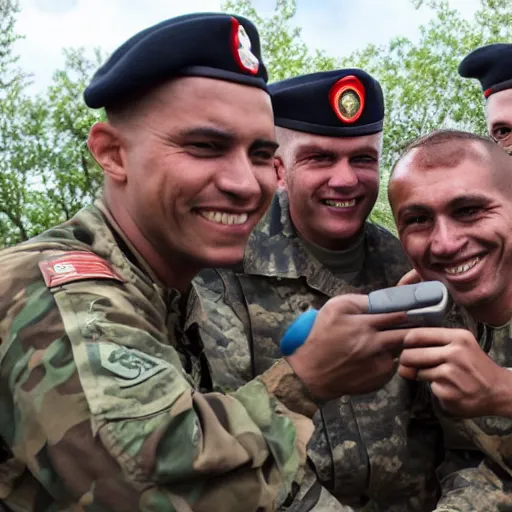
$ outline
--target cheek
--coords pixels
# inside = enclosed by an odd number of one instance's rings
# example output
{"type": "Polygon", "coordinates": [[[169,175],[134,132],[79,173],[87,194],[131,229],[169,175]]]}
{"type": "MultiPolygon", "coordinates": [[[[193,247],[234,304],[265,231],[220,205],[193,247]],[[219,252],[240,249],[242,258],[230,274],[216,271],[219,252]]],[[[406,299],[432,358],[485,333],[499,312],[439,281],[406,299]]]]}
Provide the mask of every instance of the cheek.
{"type": "Polygon", "coordinates": [[[255,176],[261,189],[264,202],[269,202],[274,194],[276,190],[277,186],[277,175],[275,170],[272,166],[272,168],[268,170],[262,170],[256,169],[255,176]]]}
{"type": "Polygon", "coordinates": [[[320,170],[314,172],[307,170],[299,170],[290,175],[288,181],[288,189],[292,195],[304,198],[312,195],[328,181],[328,177],[320,170]]]}
{"type": "Polygon", "coordinates": [[[407,235],[401,234],[399,237],[403,248],[406,255],[411,261],[420,265],[427,251],[427,242],[421,237],[405,234],[407,235]]]}
{"type": "Polygon", "coordinates": [[[378,192],[380,184],[380,176],[378,171],[375,170],[371,171],[363,171],[358,173],[358,177],[359,181],[369,192],[373,192],[376,195],[378,192]]]}

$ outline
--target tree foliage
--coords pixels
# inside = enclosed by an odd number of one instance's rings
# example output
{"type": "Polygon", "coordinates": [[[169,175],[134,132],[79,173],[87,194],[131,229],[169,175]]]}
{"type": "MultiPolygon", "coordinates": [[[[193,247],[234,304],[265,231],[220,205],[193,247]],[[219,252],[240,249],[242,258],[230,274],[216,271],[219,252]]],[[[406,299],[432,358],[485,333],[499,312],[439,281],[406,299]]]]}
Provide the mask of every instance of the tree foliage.
{"type": "MultiPolygon", "coordinates": [[[[304,41],[300,27],[294,26],[297,0],[276,0],[275,11],[265,18],[257,12],[250,0],[226,0],[222,6],[225,11],[241,14],[253,20],[260,30],[264,55],[271,81],[305,73],[342,67],[361,67],[375,76],[382,84],[386,101],[386,121],[382,167],[383,186],[379,200],[372,214],[373,219],[394,228],[386,197],[386,183],[389,170],[406,142],[439,127],[460,127],[480,133],[486,133],[481,92],[476,82],[459,78],[457,70],[460,60],[473,49],[484,44],[512,39],[512,2],[508,0],[483,0],[473,19],[467,20],[445,0],[410,0],[417,8],[434,10],[435,17],[422,27],[419,40],[415,42],[399,37],[382,46],[369,45],[344,58],[309,48],[304,41]]],[[[18,5],[16,0],[0,0],[0,246],[16,243],[70,217],[80,208],[91,201],[101,184],[101,172],[87,150],[86,141],[89,128],[102,115],[85,108],[81,92],[104,56],[99,51],[89,54],[83,49],[67,50],[64,68],[55,72],[52,84],[45,93],[35,97],[28,94],[26,88],[30,78],[19,69],[13,45],[20,36],[16,33],[15,24],[18,5]]]]}
{"type": "Polygon", "coordinates": [[[8,87],[0,107],[0,244],[6,246],[25,240],[51,226],[68,219],[86,204],[91,202],[101,183],[101,172],[88,151],[86,143],[89,128],[99,117],[97,113],[90,111],[82,101],[81,92],[100,59],[98,54],[92,59],[87,59],[83,50],[68,50],[66,54],[65,70],[55,72],[52,84],[44,96],[31,97],[24,92],[24,85],[18,81],[8,87]]]}

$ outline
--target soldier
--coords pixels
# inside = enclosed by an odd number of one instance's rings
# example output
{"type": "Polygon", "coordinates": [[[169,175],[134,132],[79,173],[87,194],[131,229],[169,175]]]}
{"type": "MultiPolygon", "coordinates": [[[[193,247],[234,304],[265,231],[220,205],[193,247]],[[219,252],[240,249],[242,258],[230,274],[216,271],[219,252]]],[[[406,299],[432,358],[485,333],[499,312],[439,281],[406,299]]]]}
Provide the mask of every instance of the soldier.
{"type": "Polygon", "coordinates": [[[512,67],[512,44],[492,44],[478,48],[465,57],[459,66],[459,73],[462,77],[479,79],[486,100],[485,111],[489,133],[495,142],[504,148],[507,153],[512,154],[512,67]]]}
{"type": "Polygon", "coordinates": [[[353,388],[350,361],[364,357],[374,364],[376,386],[388,380],[405,333],[397,329],[378,333],[379,326],[392,326],[404,320],[403,313],[367,318],[367,298],[356,296],[331,300],[302,349],[230,394],[212,393],[211,374],[198,330],[202,304],[190,280],[203,267],[235,264],[242,258],[247,238],[269,204],[277,183],[272,162],[277,145],[257,30],[247,19],[223,14],[194,14],[165,21],[140,32],[123,44],[97,72],[85,92],[85,101],[91,108],[106,108],[107,121],[93,125],[87,144],[105,174],[103,197],[67,222],[0,254],[0,436],[9,450],[7,460],[0,461],[0,500],[9,510],[200,511],[269,511],[287,494],[294,480],[300,481],[312,423],[303,413],[311,416],[317,408],[314,400],[328,400],[353,388]],[[355,347],[371,338],[372,350],[355,352],[355,347]]]}
{"type": "MultiPolygon", "coordinates": [[[[214,369],[214,380],[223,389],[235,388],[271,367],[280,357],[279,342],[287,326],[302,312],[311,307],[319,308],[331,297],[355,292],[362,293],[395,285],[401,276],[410,268],[397,239],[385,229],[366,220],[378,196],[384,110],[383,96],[379,83],[363,70],[344,69],[296,77],[270,85],[279,145],[276,162],[281,188],[276,195],[266,216],[250,237],[242,268],[237,272],[218,270],[201,273],[203,292],[211,309],[204,327],[206,349],[214,369]]],[[[425,511],[435,508],[438,492],[434,469],[443,455],[439,428],[428,423],[417,383],[405,381],[397,376],[386,386],[375,393],[358,396],[361,392],[354,387],[342,399],[326,403],[315,417],[315,434],[309,446],[309,454],[321,483],[342,503],[356,510],[425,511]]],[[[309,475],[290,510],[334,510],[343,508],[309,475]]],[[[355,370],[354,384],[372,379],[373,367],[361,363],[355,370]]]]}
{"type": "MultiPolygon", "coordinates": [[[[420,276],[426,280],[441,280],[446,284],[454,301],[469,314],[471,331],[466,329],[419,328],[408,334],[400,361],[400,373],[405,377],[431,383],[437,411],[443,425],[447,442],[452,445],[466,446],[468,437],[487,454],[488,458],[480,469],[487,479],[506,492],[500,497],[496,494],[497,503],[482,510],[509,510],[512,506],[512,421],[512,373],[508,370],[512,365],[511,325],[512,311],[512,238],[512,186],[511,163],[507,155],[489,139],[461,131],[440,130],[416,140],[407,147],[395,166],[389,182],[389,197],[404,250],[420,276]],[[455,418],[479,418],[473,420],[455,418]]],[[[474,510],[478,492],[478,480],[461,477],[457,484],[459,495],[455,501],[446,500],[445,505],[459,506],[458,510],[474,510]]],[[[475,471],[467,469],[466,477],[475,471]]],[[[446,485],[454,484],[448,479],[446,485]]]]}

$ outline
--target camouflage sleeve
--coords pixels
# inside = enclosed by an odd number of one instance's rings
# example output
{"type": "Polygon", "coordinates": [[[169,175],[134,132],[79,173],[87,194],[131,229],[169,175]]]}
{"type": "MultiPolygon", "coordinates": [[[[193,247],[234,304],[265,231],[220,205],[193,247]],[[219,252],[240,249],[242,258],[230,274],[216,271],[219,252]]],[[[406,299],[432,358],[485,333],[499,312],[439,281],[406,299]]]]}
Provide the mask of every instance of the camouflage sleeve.
{"type": "Polygon", "coordinates": [[[512,510],[512,482],[509,476],[502,475],[500,470],[496,468],[491,468],[492,464],[487,460],[482,461],[477,467],[468,467],[468,461],[466,457],[462,465],[466,466],[455,470],[441,479],[442,492],[435,511],[440,512],[487,512],[493,510],[512,510]]]}
{"type": "MultiPolygon", "coordinates": [[[[510,451],[510,435],[486,433],[477,423],[476,419],[460,419],[448,417],[437,411],[443,428],[447,450],[443,463],[438,469],[438,474],[442,487],[442,494],[435,511],[444,512],[486,512],[490,510],[512,510],[512,472],[507,458],[510,451]]],[[[489,419],[492,425],[497,426],[507,418],[494,417],[489,419]]]]}
{"type": "Polygon", "coordinates": [[[165,328],[150,320],[143,301],[135,307],[133,299],[139,290],[108,281],[79,281],[49,290],[34,268],[32,254],[17,254],[14,261],[3,261],[0,282],[0,433],[17,459],[22,461],[38,481],[47,502],[42,504],[40,495],[32,493],[30,498],[39,503],[33,510],[50,510],[52,501],[70,508],[111,511],[151,511],[272,510],[276,496],[283,487],[289,488],[304,459],[304,447],[311,434],[310,420],[288,411],[270,395],[262,379],[255,379],[229,395],[196,392],[189,382],[174,348],[165,343],[165,328]]]}

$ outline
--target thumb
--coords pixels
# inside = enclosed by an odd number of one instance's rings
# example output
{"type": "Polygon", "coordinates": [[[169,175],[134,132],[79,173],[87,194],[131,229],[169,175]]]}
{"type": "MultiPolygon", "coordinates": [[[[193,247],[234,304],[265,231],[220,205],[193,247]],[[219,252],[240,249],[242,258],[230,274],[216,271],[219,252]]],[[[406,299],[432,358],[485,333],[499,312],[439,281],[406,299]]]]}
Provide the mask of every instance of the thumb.
{"type": "Polygon", "coordinates": [[[408,272],[403,276],[402,277],[397,284],[397,286],[401,286],[405,285],[416,284],[422,281],[422,279],[418,272],[414,269],[412,269],[412,270],[408,272]]]}

